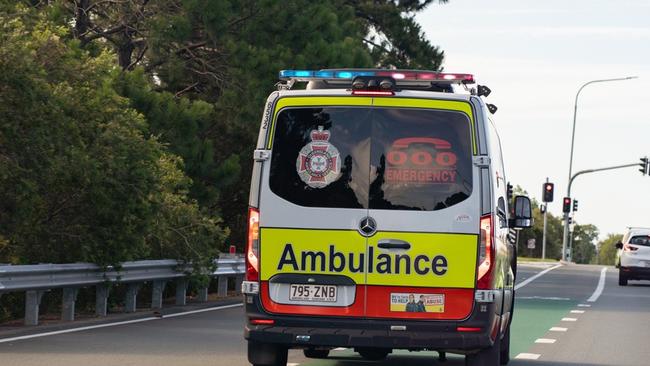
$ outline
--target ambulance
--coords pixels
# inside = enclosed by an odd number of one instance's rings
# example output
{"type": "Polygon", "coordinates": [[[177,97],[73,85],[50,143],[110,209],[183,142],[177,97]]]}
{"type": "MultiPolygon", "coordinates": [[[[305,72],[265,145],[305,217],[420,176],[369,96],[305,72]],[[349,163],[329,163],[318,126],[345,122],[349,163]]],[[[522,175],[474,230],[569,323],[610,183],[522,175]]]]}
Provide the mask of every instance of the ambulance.
{"type": "Polygon", "coordinates": [[[269,96],[264,109],[254,159],[249,205],[245,280],[242,285],[246,312],[245,337],[248,342],[248,361],[254,365],[286,365],[288,349],[302,349],[307,358],[326,358],[333,348],[348,347],[367,360],[382,360],[395,350],[438,351],[443,358],[447,352],[465,355],[466,365],[505,365],[509,359],[510,325],[513,312],[517,249],[508,237],[512,229],[532,226],[530,199],[524,196],[511,197],[498,134],[490,116],[497,108],[483,100],[491,90],[475,83],[472,75],[413,70],[354,69],[321,70],[284,70],[279,73],[278,89],[269,96]]]}

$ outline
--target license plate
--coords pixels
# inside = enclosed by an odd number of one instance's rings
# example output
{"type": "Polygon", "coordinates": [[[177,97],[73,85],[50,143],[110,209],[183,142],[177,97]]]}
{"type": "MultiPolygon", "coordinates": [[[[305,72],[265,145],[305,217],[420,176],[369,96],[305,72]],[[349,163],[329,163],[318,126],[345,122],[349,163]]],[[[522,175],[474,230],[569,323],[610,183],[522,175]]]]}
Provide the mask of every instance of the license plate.
{"type": "Polygon", "coordinates": [[[336,302],[337,296],[337,287],[334,285],[323,285],[301,284],[291,284],[289,297],[290,301],[302,301],[325,302],[336,302]]]}

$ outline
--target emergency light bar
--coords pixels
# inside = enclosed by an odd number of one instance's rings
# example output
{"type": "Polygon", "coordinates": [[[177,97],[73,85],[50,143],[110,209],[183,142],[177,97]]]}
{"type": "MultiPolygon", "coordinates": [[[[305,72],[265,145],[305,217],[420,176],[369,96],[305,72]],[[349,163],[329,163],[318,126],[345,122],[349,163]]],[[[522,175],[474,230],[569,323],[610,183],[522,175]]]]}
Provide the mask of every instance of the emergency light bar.
{"type": "Polygon", "coordinates": [[[287,81],[291,80],[298,81],[327,80],[336,81],[352,80],[358,76],[371,77],[390,77],[398,81],[426,81],[436,83],[444,83],[449,84],[454,83],[471,84],[476,83],[472,74],[443,73],[432,71],[408,70],[358,69],[333,69],[331,70],[280,70],[278,79],[287,81]]]}

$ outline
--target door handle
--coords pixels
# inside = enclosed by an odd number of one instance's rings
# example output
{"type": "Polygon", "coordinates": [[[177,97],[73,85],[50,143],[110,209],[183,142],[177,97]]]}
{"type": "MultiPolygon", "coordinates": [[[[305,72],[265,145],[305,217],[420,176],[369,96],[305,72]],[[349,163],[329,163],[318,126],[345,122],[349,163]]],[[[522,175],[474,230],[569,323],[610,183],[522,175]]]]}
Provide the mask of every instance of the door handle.
{"type": "Polygon", "coordinates": [[[411,248],[411,244],[405,241],[396,239],[381,239],[383,240],[379,240],[377,246],[382,249],[409,249],[411,248]]]}

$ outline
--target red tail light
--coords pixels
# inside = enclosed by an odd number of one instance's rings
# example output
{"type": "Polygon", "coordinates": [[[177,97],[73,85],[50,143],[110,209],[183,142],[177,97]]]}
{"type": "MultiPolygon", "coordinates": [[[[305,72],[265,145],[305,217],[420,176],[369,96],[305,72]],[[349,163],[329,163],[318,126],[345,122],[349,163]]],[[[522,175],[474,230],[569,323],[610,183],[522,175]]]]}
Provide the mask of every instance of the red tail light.
{"type": "Polygon", "coordinates": [[[492,214],[481,216],[480,224],[479,258],[477,272],[477,289],[492,289],[493,272],[495,256],[494,239],[494,235],[492,219],[492,214]]]}
{"type": "Polygon", "coordinates": [[[478,327],[466,327],[458,326],[457,329],[458,332],[481,332],[482,330],[482,328],[478,327]]]}
{"type": "Polygon", "coordinates": [[[250,323],[254,325],[272,325],[274,324],[274,320],[272,319],[250,319],[250,323]]]}
{"type": "Polygon", "coordinates": [[[246,256],[246,281],[259,281],[259,210],[253,207],[249,208],[248,223],[248,238],[246,256]]]}
{"type": "Polygon", "coordinates": [[[638,251],[638,247],[635,247],[628,244],[625,244],[623,247],[623,251],[628,252],[638,251]]]}

